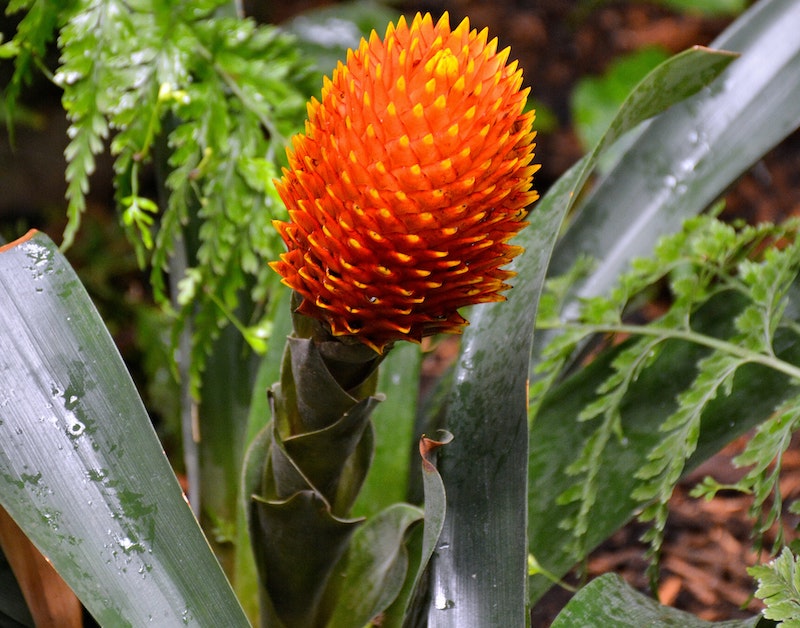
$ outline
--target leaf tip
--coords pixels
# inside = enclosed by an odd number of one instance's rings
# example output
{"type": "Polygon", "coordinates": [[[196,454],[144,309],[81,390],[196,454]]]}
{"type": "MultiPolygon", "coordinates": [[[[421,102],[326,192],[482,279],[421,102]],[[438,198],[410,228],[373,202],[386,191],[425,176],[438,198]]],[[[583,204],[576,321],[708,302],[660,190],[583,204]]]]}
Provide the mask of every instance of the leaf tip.
{"type": "Polygon", "coordinates": [[[15,240],[4,245],[0,245],[0,253],[1,253],[16,247],[34,237],[39,231],[35,229],[30,229],[26,234],[19,238],[15,240]]]}

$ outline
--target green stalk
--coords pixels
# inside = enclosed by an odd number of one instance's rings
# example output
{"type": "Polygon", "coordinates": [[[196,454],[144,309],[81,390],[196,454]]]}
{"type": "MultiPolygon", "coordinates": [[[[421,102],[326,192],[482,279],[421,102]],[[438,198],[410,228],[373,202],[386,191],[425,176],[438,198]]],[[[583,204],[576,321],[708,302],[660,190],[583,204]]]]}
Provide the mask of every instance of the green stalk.
{"type": "Polygon", "coordinates": [[[295,314],[294,332],[287,340],[279,383],[270,388],[271,422],[250,449],[245,467],[246,489],[251,496],[248,506],[250,531],[261,587],[261,618],[263,626],[307,627],[324,626],[332,610],[325,602],[327,590],[337,584],[330,579],[335,567],[348,548],[350,538],[364,520],[350,518],[349,514],[365,478],[373,456],[374,438],[370,417],[381,397],[375,394],[378,367],[383,357],[359,342],[347,342],[332,337],[318,321],[295,314]]]}

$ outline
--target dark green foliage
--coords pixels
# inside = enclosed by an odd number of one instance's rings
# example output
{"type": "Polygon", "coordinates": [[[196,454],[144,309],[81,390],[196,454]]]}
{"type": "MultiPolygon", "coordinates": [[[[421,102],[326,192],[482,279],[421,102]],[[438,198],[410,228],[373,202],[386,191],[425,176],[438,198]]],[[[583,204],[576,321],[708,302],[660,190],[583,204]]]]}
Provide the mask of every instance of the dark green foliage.
{"type": "MultiPolygon", "coordinates": [[[[265,262],[275,258],[281,246],[271,222],[286,212],[272,185],[289,137],[301,128],[307,98],[320,81],[298,54],[293,38],[276,28],[222,15],[228,3],[217,0],[190,2],[148,0],[81,0],[60,4],[57,10],[43,2],[13,2],[8,11],[28,10],[12,42],[18,49],[14,76],[5,97],[11,109],[35,62],[40,62],[57,27],[61,62],[52,79],[63,89],[62,102],[70,121],[66,172],[69,221],[64,234],[63,249],[71,244],[78,229],[97,156],[108,149],[114,158],[114,182],[123,224],[142,264],[150,263],[156,299],[167,302],[164,278],[176,246],[185,247],[189,262],[179,289],[176,333],[191,319],[194,331],[193,384],[196,393],[203,360],[222,324],[235,315],[242,295],[249,291],[256,308],[248,308],[244,325],[258,326],[261,305],[276,279],[265,262]]],[[[256,331],[249,335],[257,343],[256,331]]]]}
{"type": "Polygon", "coordinates": [[[704,621],[684,611],[663,606],[656,601],[635,590],[616,574],[606,574],[594,580],[580,591],[567,605],[552,624],[552,628],[574,628],[579,626],[583,628],[613,626],[617,628],[638,628],[645,626],[664,628],[754,628],[761,625],[758,617],[745,620],[736,620],[720,622],[710,622],[704,621]]]}

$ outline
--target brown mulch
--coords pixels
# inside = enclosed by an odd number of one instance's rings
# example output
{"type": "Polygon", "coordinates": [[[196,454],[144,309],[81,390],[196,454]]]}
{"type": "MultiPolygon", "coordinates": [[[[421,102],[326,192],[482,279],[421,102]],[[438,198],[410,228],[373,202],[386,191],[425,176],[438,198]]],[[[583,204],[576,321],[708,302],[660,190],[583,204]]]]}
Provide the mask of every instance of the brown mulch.
{"type": "MultiPolygon", "coordinates": [[[[722,483],[735,483],[745,473],[730,462],[742,449],[747,441],[745,437],[736,440],[693,472],[680,483],[672,498],[660,563],[658,597],[660,603],[688,611],[707,622],[754,617],[764,608],[761,601],[753,597],[756,585],[745,569],[769,559],[768,551],[775,538],[776,526],[782,524],[786,540],[793,540],[800,517],[786,512],[786,505],[800,497],[800,452],[795,441],[784,457],[780,487],[784,505],[782,520],[762,538],[765,551],[755,551],[753,534],[754,524],[749,513],[753,497],[732,491],[722,491],[711,501],[690,497],[689,491],[707,475],[722,483]]],[[[647,527],[635,521],[618,531],[590,555],[583,577],[588,580],[606,573],[616,573],[641,592],[650,594],[647,576],[646,545],[639,540],[647,527]]],[[[555,586],[544,597],[533,611],[533,626],[547,627],[573,594],[555,586]]],[[[564,579],[573,585],[581,580],[581,571],[577,569],[564,579]]]]}

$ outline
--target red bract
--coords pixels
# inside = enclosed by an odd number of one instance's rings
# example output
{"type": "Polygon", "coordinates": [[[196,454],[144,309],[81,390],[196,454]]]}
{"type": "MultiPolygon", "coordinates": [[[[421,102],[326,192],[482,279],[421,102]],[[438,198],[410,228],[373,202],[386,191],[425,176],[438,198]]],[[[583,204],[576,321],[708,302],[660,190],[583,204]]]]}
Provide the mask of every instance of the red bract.
{"type": "Polygon", "coordinates": [[[529,89],[521,89],[522,73],[515,62],[507,64],[509,48],[497,53],[497,39],[487,42],[487,31],[470,30],[468,19],[451,31],[447,13],[434,25],[430,15],[417,15],[409,26],[403,18],[388,27],[383,41],[373,32],[324,83],[320,101],[310,100],[305,133],[295,137],[278,190],[289,211],[290,222],[274,222],[289,250],[271,265],[303,299],[299,312],[325,321],[334,336],[354,336],[380,353],[394,340],[420,341],[422,337],[441,332],[459,332],[467,322],[456,310],[472,304],[502,300],[511,272],[501,268],[522,250],[507,243],[523,226],[527,207],[539,196],[531,187],[534,152],[533,112],[522,113],[529,89]]]}

